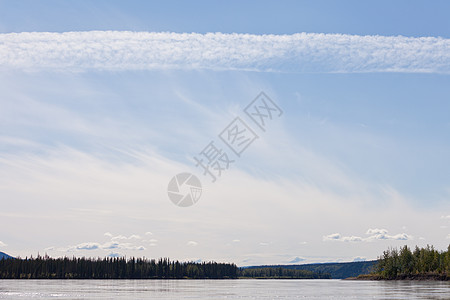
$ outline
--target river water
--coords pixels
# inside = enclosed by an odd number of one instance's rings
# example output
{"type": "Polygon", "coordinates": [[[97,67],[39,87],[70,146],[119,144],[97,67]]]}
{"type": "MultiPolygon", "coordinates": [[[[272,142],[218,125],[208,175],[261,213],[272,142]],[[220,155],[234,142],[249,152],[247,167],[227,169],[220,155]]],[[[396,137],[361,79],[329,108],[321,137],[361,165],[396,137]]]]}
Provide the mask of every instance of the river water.
{"type": "Polygon", "coordinates": [[[450,299],[450,282],[420,281],[393,281],[389,282],[369,281],[323,280],[262,280],[245,279],[241,280],[0,280],[0,299],[286,299],[450,299]]]}

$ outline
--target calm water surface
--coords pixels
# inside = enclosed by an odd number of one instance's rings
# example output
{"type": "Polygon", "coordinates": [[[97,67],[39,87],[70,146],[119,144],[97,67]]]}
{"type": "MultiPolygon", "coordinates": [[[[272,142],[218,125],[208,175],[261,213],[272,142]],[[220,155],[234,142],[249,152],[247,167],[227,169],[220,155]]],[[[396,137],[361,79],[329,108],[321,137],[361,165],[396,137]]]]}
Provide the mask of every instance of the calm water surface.
{"type": "Polygon", "coordinates": [[[0,280],[0,299],[109,299],[248,299],[450,299],[450,282],[422,282],[412,281],[390,282],[360,281],[328,280],[0,280]]]}

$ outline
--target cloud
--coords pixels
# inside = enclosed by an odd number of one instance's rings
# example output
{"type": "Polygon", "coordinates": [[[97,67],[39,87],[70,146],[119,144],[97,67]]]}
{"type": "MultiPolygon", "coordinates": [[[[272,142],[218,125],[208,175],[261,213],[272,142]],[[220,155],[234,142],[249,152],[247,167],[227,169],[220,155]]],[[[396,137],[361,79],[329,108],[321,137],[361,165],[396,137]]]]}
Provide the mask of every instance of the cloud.
{"type": "Polygon", "coordinates": [[[187,244],[187,246],[196,246],[199,244],[197,242],[193,241],[189,241],[187,244]]]}
{"type": "Polygon", "coordinates": [[[119,248],[120,244],[116,242],[108,242],[110,243],[106,243],[102,245],[102,249],[115,249],[119,248]]]}
{"type": "Polygon", "coordinates": [[[412,236],[405,233],[401,233],[401,234],[392,235],[384,234],[377,234],[370,236],[367,238],[365,238],[366,241],[377,240],[412,240],[413,238],[412,236]]]}
{"type": "Polygon", "coordinates": [[[301,262],[307,260],[304,258],[296,257],[290,261],[287,262],[289,263],[296,263],[301,262]]]}
{"type": "Polygon", "coordinates": [[[373,229],[368,229],[366,233],[366,234],[370,235],[381,234],[386,234],[388,231],[385,229],[380,229],[377,228],[373,229]]]}
{"type": "Polygon", "coordinates": [[[119,236],[114,236],[110,238],[113,240],[125,240],[129,239],[127,237],[122,235],[117,235],[119,236]]]}
{"type": "Polygon", "coordinates": [[[112,252],[108,254],[107,257],[115,258],[122,257],[123,257],[123,255],[119,253],[112,252]]]}
{"type": "Polygon", "coordinates": [[[6,244],[1,241],[0,242],[0,247],[4,247],[8,245],[6,244]]]}
{"type": "Polygon", "coordinates": [[[398,234],[394,235],[387,235],[388,231],[385,229],[380,229],[377,228],[373,229],[367,229],[366,234],[371,236],[364,238],[356,236],[343,236],[338,233],[331,234],[323,237],[323,241],[331,241],[352,242],[363,242],[378,240],[412,240],[413,236],[403,233],[398,234]]]}
{"type": "Polygon", "coordinates": [[[253,70],[260,71],[313,72],[422,72],[450,73],[450,39],[438,37],[366,36],[334,34],[300,33],[289,35],[264,35],[209,33],[205,34],[187,33],[108,31],[54,33],[44,32],[28,32],[0,34],[0,66],[27,70],[46,69],[71,70],[100,69],[114,70],[167,69],[253,70]]]}
{"type": "Polygon", "coordinates": [[[100,248],[100,244],[96,243],[88,242],[89,243],[84,243],[80,244],[75,247],[76,250],[95,250],[100,248]]]}
{"type": "Polygon", "coordinates": [[[106,243],[101,246],[102,249],[114,249],[133,250],[139,250],[139,251],[147,249],[144,246],[140,245],[134,245],[131,243],[126,243],[108,242],[110,243],[106,243]]]}
{"type": "Polygon", "coordinates": [[[240,242],[240,240],[238,239],[236,239],[231,242],[236,243],[240,242]]]}
{"type": "Polygon", "coordinates": [[[153,233],[151,232],[146,232],[145,235],[153,235],[153,233]]]}
{"type": "Polygon", "coordinates": [[[132,235],[127,239],[142,239],[142,237],[138,235],[132,234],[134,235],[132,235]]]}
{"type": "Polygon", "coordinates": [[[450,234],[448,234],[446,238],[446,239],[450,239],[450,234]]]}
{"type": "MultiPolygon", "coordinates": [[[[96,242],[87,242],[79,244],[75,246],[72,246],[60,248],[57,249],[58,251],[69,252],[85,250],[110,250],[114,249],[131,250],[137,250],[139,251],[147,249],[141,245],[135,245],[131,243],[120,243],[116,241],[112,240],[112,241],[101,244],[96,242]]],[[[54,250],[54,247],[50,247],[45,250],[54,250]]]]}
{"type": "Polygon", "coordinates": [[[355,257],[353,260],[353,262],[359,262],[366,261],[366,257],[355,257]]]}
{"type": "Polygon", "coordinates": [[[361,237],[355,236],[350,236],[346,237],[342,237],[342,241],[347,242],[359,242],[363,240],[361,237]]]}
{"type": "Polygon", "coordinates": [[[339,240],[341,239],[341,235],[338,233],[333,233],[335,234],[326,235],[328,236],[323,236],[323,240],[325,241],[332,240],[339,240]]]}
{"type": "Polygon", "coordinates": [[[446,215],[448,216],[441,216],[441,219],[446,219],[450,220],[450,215],[446,215]]]}
{"type": "Polygon", "coordinates": [[[143,238],[139,235],[135,234],[130,235],[129,237],[122,235],[113,236],[113,235],[109,233],[109,235],[105,234],[107,236],[111,237],[111,240],[130,240],[135,239],[140,240],[143,238]]]}

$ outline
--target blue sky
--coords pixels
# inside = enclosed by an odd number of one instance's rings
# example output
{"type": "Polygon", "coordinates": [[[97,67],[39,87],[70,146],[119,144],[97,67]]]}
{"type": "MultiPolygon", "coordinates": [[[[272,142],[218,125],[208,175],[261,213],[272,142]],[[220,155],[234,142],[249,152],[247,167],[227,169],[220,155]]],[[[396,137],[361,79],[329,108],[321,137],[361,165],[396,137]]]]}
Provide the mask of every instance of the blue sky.
{"type": "Polygon", "coordinates": [[[245,2],[181,1],[0,1],[0,197],[3,207],[0,220],[0,251],[22,256],[46,252],[53,256],[74,255],[98,256],[117,255],[232,261],[240,265],[373,259],[389,246],[434,244],[439,249],[447,248],[450,236],[450,165],[449,76],[450,72],[449,5],[448,1],[340,1],[249,1],[245,2]],[[232,121],[262,91],[278,103],[284,112],[248,149],[215,184],[209,182],[191,160],[232,121]],[[202,199],[190,208],[178,208],[168,200],[166,189],[172,175],[187,171],[198,175],[204,186],[202,199]]]}

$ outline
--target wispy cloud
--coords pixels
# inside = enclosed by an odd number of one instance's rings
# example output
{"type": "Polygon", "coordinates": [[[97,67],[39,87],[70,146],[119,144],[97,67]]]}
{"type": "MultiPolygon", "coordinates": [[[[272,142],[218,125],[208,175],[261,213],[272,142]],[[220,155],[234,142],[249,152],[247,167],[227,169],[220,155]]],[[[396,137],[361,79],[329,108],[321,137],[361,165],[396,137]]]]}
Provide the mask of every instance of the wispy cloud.
{"type": "Polygon", "coordinates": [[[40,69],[76,70],[93,69],[131,70],[142,69],[191,69],[244,70],[294,72],[425,72],[450,73],[450,40],[438,37],[367,36],[332,34],[301,33],[290,35],[261,35],[210,33],[205,34],[191,33],[170,33],[103,31],[90,31],[88,32],[67,32],[61,33],[31,32],[0,34],[0,66],[5,67],[31,70],[40,69]]]}
{"type": "Polygon", "coordinates": [[[199,244],[197,242],[193,241],[189,241],[188,243],[187,241],[187,246],[196,246],[199,244]]]}
{"type": "Polygon", "coordinates": [[[6,244],[1,241],[0,242],[0,247],[4,247],[8,245],[6,244]]]}

